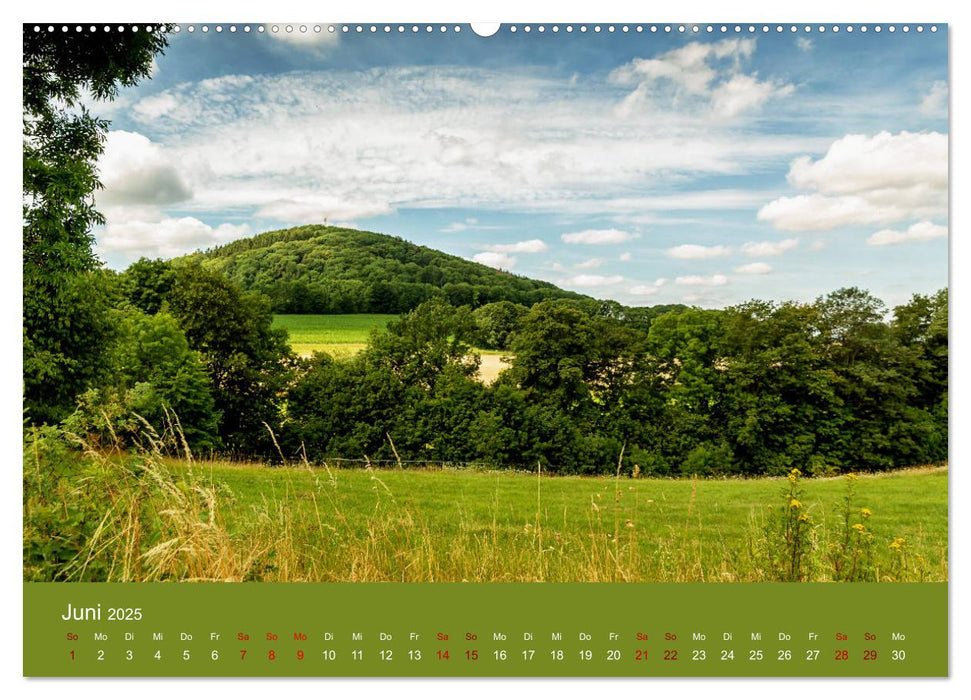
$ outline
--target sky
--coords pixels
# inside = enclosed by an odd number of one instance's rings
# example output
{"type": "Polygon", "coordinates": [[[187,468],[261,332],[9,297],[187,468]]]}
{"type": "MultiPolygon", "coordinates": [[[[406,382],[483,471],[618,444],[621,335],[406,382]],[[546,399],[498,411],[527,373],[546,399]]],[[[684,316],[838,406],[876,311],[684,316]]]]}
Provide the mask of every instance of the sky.
{"type": "Polygon", "coordinates": [[[100,168],[105,187],[96,200],[108,223],[96,232],[98,254],[116,270],[143,256],[168,258],[270,230],[323,222],[385,233],[586,294],[634,305],[678,303],[720,307],[756,298],[807,301],[843,286],[863,286],[892,306],[948,285],[948,89],[946,29],[903,32],[796,32],[714,26],[686,32],[586,25],[503,28],[491,37],[424,26],[330,33],[327,26],[245,32],[196,27],[174,34],[149,79],[90,109],[112,122],[100,168]]]}

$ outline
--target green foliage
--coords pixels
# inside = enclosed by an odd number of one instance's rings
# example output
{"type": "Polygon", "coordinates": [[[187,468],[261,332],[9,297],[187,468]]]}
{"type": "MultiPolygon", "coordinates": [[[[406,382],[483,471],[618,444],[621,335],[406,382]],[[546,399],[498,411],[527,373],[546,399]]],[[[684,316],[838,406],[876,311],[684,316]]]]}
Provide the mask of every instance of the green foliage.
{"type": "Polygon", "coordinates": [[[947,351],[942,294],[934,306],[924,297],[896,311],[895,320],[887,323],[880,302],[861,290],[840,290],[811,304],[752,302],[723,310],[675,309],[653,317],[647,333],[630,324],[622,308],[565,300],[542,301],[520,317],[511,333],[510,366],[491,387],[473,382],[475,364],[467,340],[481,337],[481,318],[501,309],[502,303],[472,311],[431,301],[374,337],[364,354],[346,363],[321,356],[298,380],[288,397],[289,441],[292,451],[305,441],[313,458],[364,455],[392,459],[391,439],[402,459],[467,461],[564,473],[614,473],[622,448],[627,456],[622,468],[650,475],[784,475],[795,469],[815,476],[944,460],[946,453],[946,407],[946,374],[941,368],[940,380],[920,382],[947,351]]]}
{"type": "MultiPolygon", "coordinates": [[[[78,557],[97,528],[103,516],[102,504],[92,499],[68,497],[77,482],[79,475],[90,476],[90,470],[79,470],[76,455],[56,428],[30,428],[25,434],[23,454],[23,566],[25,581],[52,581],[65,580],[67,566],[78,557]]],[[[94,563],[88,570],[94,580],[105,580],[108,571],[98,563],[94,563]]]]}
{"type": "Polygon", "coordinates": [[[111,370],[103,385],[88,390],[80,396],[78,408],[65,422],[65,428],[95,444],[112,447],[117,441],[127,444],[140,441],[142,433],[147,430],[159,441],[174,443],[175,452],[181,453],[183,437],[194,451],[219,448],[217,413],[200,353],[189,349],[187,341],[176,320],[168,314],[147,315],[134,310],[121,315],[119,338],[111,353],[111,370]]]}
{"type": "Polygon", "coordinates": [[[105,324],[105,296],[98,279],[91,274],[98,266],[91,249],[91,229],[105,220],[94,208],[94,192],[101,187],[95,165],[102,150],[108,123],[91,116],[81,102],[85,92],[101,100],[113,97],[121,86],[129,86],[149,76],[151,61],[166,46],[165,30],[157,27],[151,32],[36,32],[26,26],[23,35],[23,211],[24,395],[29,419],[36,423],[59,420],[71,410],[75,397],[103,372],[102,354],[113,333],[105,324]]]}
{"type": "Polygon", "coordinates": [[[143,257],[128,267],[121,276],[121,283],[123,294],[130,305],[146,314],[155,314],[162,310],[175,282],[175,272],[170,263],[159,259],[151,260],[143,257]]]}
{"type": "Polygon", "coordinates": [[[196,262],[175,267],[173,284],[167,298],[168,308],[184,332],[190,349],[199,352],[204,363],[217,412],[221,415],[219,434],[226,448],[239,454],[268,454],[274,451],[266,425],[278,425],[282,396],[293,367],[293,358],[286,341],[286,331],[272,328],[273,317],[264,298],[244,292],[222,275],[204,268],[196,262]]]}
{"type": "Polygon", "coordinates": [[[296,314],[405,313],[432,298],[444,299],[455,306],[480,306],[502,300],[529,305],[548,298],[584,298],[578,294],[562,290],[551,284],[518,276],[389,236],[363,231],[320,225],[311,225],[266,233],[224,245],[199,255],[210,266],[221,271],[246,290],[259,292],[267,296],[275,313],[296,314]]]}
{"type": "Polygon", "coordinates": [[[523,317],[530,311],[526,306],[506,301],[487,304],[476,309],[473,314],[476,325],[476,330],[474,336],[474,342],[479,348],[506,350],[510,348],[512,337],[518,330],[523,317]]]}
{"type": "Polygon", "coordinates": [[[118,333],[111,310],[118,302],[117,286],[111,273],[96,270],[59,276],[56,288],[46,283],[34,285],[25,277],[23,342],[24,402],[28,420],[35,424],[59,422],[74,408],[75,396],[102,379],[109,370],[106,350],[117,338],[118,333]]]}

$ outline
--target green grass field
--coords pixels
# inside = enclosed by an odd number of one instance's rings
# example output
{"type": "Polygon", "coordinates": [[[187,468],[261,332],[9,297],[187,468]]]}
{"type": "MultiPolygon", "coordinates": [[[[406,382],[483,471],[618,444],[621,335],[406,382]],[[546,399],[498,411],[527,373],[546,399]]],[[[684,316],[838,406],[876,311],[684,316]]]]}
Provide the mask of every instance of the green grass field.
{"type": "Polygon", "coordinates": [[[86,540],[59,578],[110,580],[427,581],[766,581],[793,580],[947,581],[947,468],[924,468],[850,478],[810,479],[700,480],[564,477],[509,472],[402,469],[383,470],[283,467],[123,456],[70,456],[69,478],[29,489],[35,470],[39,484],[48,468],[36,451],[25,453],[25,577],[52,578],[49,552],[35,571],[26,565],[35,546],[43,550],[52,541],[76,541],[75,533],[36,535],[48,528],[71,528],[79,519],[60,514],[63,502],[86,502],[101,521],[93,541],[86,540]],[[782,524],[785,513],[805,515],[794,575],[791,565],[794,551],[782,524]],[[799,511],[789,511],[789,487],[798,487],[799,511]],[[55,509],[53,524],[44,524],[48,506],[55,509]],[[845,502],[849,487],[856,491],[847,510],[845,502]]]}
{"type": "MultiPolygon", "coordinates": [[[[289,332],[291,349],[299,355],[308,356],[315,352],[324,352],[338,358],[350,357],[365,348],[372,329],[383,330],[389,321],[398,317],[392,314],[357,314],[335,315],[303,314],[279,314],[274,317],[274,327],[284,328],[289,332]]],[[[475,349],[481,357],[479,380],[490,384],[507,365],[501,359],[505,352],[475,349]]]]}
{"type": "Polygon", "coordinates": [[[333,315],[299,314],[282,314],[274,316],[274,327],[286,329],[289,333],[291,347],[296,354],[309,355],[315,352],[324,352],[336,356],[348,356],[356,353],[365,347],[372,329],[383,330],[389,321],[398,317],[392,314],[355,314],[333,315]]]}

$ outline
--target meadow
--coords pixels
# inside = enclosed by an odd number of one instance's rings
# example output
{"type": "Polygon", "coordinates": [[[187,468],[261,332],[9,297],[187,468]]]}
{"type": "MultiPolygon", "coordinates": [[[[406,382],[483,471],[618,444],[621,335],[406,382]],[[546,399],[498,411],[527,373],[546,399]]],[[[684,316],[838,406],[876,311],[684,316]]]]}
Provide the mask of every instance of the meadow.
{"type": "Polygon", "coordinates": [[[336,357],[346,357],[357,353],[365,347],[373,329],[383,331],[389,322],[398,316],[393,314],[337,314],[333,315],[313,314],[276,314],[273,320],[273,327],[287,329],[291,350],[300,355],[309,355],[315,352],[325,352],[336,357]]]}
{"type": "Polygon", "coordinates": [[[286,467],[165,457],[158,453],[80,453],[44,435],[25,445],[24,562],[25,580],[425,581],[838,581],[947,581],[947,467],[933,467],[809,480],[794,472],[788,478],[680,480],[633,478],[628,472],[609,477],[552,477],[539,473],[408,468],[376,469],[292,464],[286,467]]]}
{"type": "MultiPolygon", "coordinates": [[[[315,352],[324,352],[336,358],[347,358],[363,350],[366,346],[372,330],[384,331],[389,321],[399,317],[393,314],[276,314],[273,320],[273,327],[287,329],[290,347],[298,355],[309,356],[315,352]]],[[[474,349],[480,356],[479,379],[488,384],[495,380],[501,370],[509,365],[501,359],[508,352],[474,349]]]]}

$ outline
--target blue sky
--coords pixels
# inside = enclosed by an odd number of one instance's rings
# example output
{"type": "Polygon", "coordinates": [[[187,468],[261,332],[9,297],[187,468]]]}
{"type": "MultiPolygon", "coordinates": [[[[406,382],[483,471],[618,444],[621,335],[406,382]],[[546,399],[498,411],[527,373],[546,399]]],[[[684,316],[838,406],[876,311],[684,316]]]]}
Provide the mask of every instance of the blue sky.
{"type": "Polygon", "coordinates": [[[389,234],[585,293],[637,305],[677,302],[719,307],[753,298],[809,300],[844,285],[864,286],[892,305],[947,285],[947,40],[945,28],[935,33],[813,32],[702,32],[594,31],[509,28],[488,39],[463,31],[375,32],[262,32],[250,31],[174,34],[151,79],[92,110],[111,121],[98,205],[108,218],[96,248],[110,266],[119,269],[141,256],[169,257],[263,231],[325,221],[389,234]]]}

